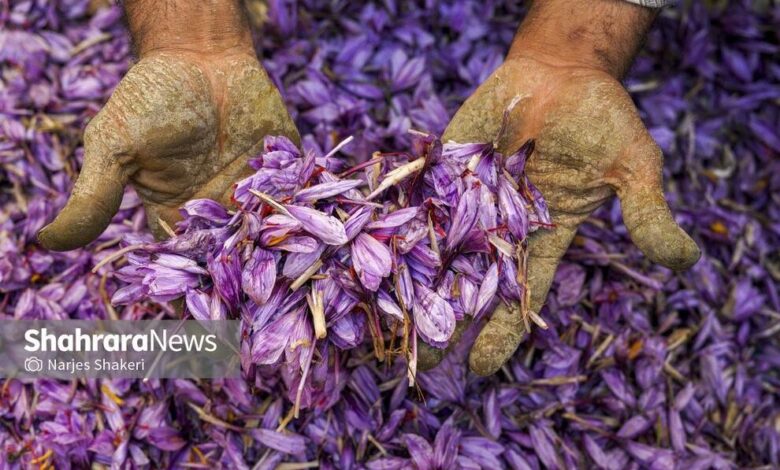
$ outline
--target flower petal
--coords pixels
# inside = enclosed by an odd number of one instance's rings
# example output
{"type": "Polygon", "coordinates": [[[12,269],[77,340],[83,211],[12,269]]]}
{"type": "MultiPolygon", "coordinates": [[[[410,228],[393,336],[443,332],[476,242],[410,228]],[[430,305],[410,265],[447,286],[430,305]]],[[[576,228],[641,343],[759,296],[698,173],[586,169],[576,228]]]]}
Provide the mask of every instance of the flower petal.
{"type": "Polygon", "coordinates": [[[455,315],[451,306],[435,292],[429,289],[421,283],[415,283],[415,293],[416,297],[413,309],[414,317],[418,333],[427,341],[440,344],[446,342],[451,336],[455,327],[455,315]]]}
{"type": "Polygon", "coordinates": [[[389,276],[392,268],[392,260],[390,251],[385,245],[366,233],[361,233],[356,237],[351,246],[352,260],[354,268],[363,286],[370,291],[377,291],[383,278],[389,276]]]}
{"type": "Polygon", "coordinates": [[[264,304],[269,298],[273,290],[276,276],[276,261],[272,253],[257,246],[245,264],[243,269],[241,278],[243,291],[258,305],[264,304]]]}
{"type": "Polygon", "coordinates": [[[298,220],[306,231],[319,238],[324,242],[330,245],[341,245],[347,243],[348,241],[344,226],[339,220],[315,209],[307,207],[292,205],[286,205],[285,207],[291,215],[293,217],[298,220]]]}

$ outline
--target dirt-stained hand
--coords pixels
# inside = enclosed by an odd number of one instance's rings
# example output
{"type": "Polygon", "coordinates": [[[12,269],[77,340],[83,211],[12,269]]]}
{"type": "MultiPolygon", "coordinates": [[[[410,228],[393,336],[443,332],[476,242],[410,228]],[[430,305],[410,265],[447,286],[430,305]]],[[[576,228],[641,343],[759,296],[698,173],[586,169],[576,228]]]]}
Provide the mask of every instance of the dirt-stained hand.
{"type": "Polygon", "coordinates": [[[159,219],[171,224],[179,218],[178,207],[192,198],[209,198],[228,203],[232,184],[250,172],[245,162],[259,151],[265,135],[285,135],[297,142],[300,138],[279,93],[254,55],[250,53],[210,54],[183,51],[153,53],[145,56],[129,70],[105,106],[89,123],[84,134],[85,153],[83,166],[68,203],[53,222],[41,230],[38,236],[43,246],[55,250],[69,250],[86,245],[101,234],[118,210],[126,183],[132,184],[145,205],[148,223],[157,238],[164,235],[159,219]]]}
{"type": "MultiPolygon", "coordinates": [[[[507,131],[499,143],[499,152],[512,154],[528,139],[535,139],[535,150],[526,167],[529,178],[540,190],[548,203],[555,228],[551,230],[539,230],[529,235],[528,284],[531,310],[538,313],[543,305],[558,264],[573,238],[578,226],[598,207],[615,195],[620,198],[624,220],[633,241],[651,260],[675,270],[685,269],[697,261],[700,255],[697,245],[676,223],[664,198],[662,176],[662,154],[644,126],[630,97],[619,81],[606,72],[583,67],[551,65],[528,57],[510,57],[465,103],[450,123],[443,137],[460,142],[488,142],[497,135],[504,111],[516,96],[521,99],[510,115],[507,131]]],[[[479,335],[471,350],[469,362],[472,370],[481,375],[491,375],[513,354],[526,333],[518,306],[500,305],[479,335]]],[[[420,368],[435,366],[443,355],[442,351],[423,347],[419,359],[420,368]]]]}

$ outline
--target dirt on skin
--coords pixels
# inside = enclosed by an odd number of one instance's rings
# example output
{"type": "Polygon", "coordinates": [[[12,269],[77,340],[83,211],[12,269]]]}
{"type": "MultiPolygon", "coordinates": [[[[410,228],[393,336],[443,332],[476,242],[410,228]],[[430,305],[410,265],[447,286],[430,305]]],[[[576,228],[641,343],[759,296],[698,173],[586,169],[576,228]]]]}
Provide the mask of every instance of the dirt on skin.
{"type": "MultiPolygon", "coordinates": [[[[44,247],[62,251],[82,246],[101,234],[117,210],[126,182],[134,186],[145,205],[149,224],[158,239],[166,234],[158,220],[172,224],[179,218],[178,207],[192,198],[211,198],[228,205],[233,183],[250,173],[245,161],[259,151],[265,135],[285,135],[299,143],[299,136],[277,90],[254,57],[239,54],[205,61],[189,54],[159,54],[143,59],[130,70],[104,108],[89,125],[85,133],[85,162],[68,204],[56,220],[38,235],[44,247]]],[[[501,128],[504,111],[517,96],[519,102],[510,114],[506,130],[497,143],[498,150],[508,156],[532,137],[537,146],[527,165],[527,174],[547,200],[555,227],[529,235],[527,284],[530,294],[529,310],[540,311],[559,261],[574,237],[577,227],[600,205],[616,194],[621,198],[625,223],[634,241],[651,260],[675,269],[685,269],[699,258],[698,246],[677,226],[664,200],[661,177],[662,155],[643,125],[630,98],[621,84],[605,73],[574,67],[556,67],[523,57],[509,59],[466,101],[445,132],[444,139],[462,142],[494,141],[501,128]]],[[[472,348],[470,361],[473,371],[485,375],[494,372],[513,354],[526,332],[519,308],[498,307],[472,348]]],[[[438,363],[445,352],[421,345],[418,360],[421,371],[438,363]]]]}
{"type": "MultiPolygon", "coordinates": [[[[676,270],[685,269],[698,260],[700,252],[694,241],[676,224],[663,196],[662,154],[645,128],[629,95],[619,82],[606,73],[578,67],[554,66],[524,57],[511,57],[464,103],[445,132],[444,139],[460,142],[496,141],[497,149],[506,156],[515,152],[529,139],[535,139],[535,150],[526,167],[527,175],[543,194],[549,206],[555,228],[537,231],[529,235],[527,285],[530,295],[529,310],[539,312],[543,305],[560,259],[572,241],[578,226],[597,208],[615,195],[620,196],[625,223],[634,242],[650,260],[676,270]],[[504,111],[516,99],[520,99],[510,113],[504,133],[497,139],[502,126],[504,111]]],[[[492,374],[512,355],[526,334],[521,307],[500,304],[470,350],[470,365],[473,371],[482,375],[492,374]]],[[[423,345],[419,346],[418,365],[421,370],[435,366],[447,352],[423,345]]]]}
{"type": "Polygon", "coordinates": [[[148,222],[155,236],[161,238],[166,236],[159,219],[171,225],[179,219],[178,207],[193,198],[210,198],[229,205],[233,183],[252,172],[245,162],[260,151],[265,135],[286,135],[297,143],[300,138],[279,93],[254,56],[239,54],[207,59],[184,53],[160,53],[144,58],[131,68],[101,112],[89,123],[84,135],[85,153],[84,165],[68,203],[54,222],[41,231],[39,238],[43,245],[53,250],[66,250],[83,246],[102,232],[118,209],[125,184],[131,183],[145,205],[148,222]]]}

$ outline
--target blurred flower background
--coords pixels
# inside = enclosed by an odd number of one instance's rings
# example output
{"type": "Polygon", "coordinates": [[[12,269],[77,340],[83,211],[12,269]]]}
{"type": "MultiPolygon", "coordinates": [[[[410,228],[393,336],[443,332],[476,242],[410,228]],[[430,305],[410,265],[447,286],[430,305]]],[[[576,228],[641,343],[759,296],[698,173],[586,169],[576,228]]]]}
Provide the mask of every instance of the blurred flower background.
{"type": "MultiPolygon", "coordinates": [[[[579,233],[559,271],[543,315],[551,329],[535,329],[506,367],[488,379],[468,375],[461,350],[409,388],[403,363],[376,363],[370,348],[329,352],[328,389],[294,420],[284,377],[259,372],[249,380],[76,381],[72,382],[3,380],[0,392],[0,468],[162,468],[482,468],[774,468],[780,465],[780,340],[780,106],[780,8],[775,1],[685,1],[661,13],[626,83],[664,154],[667,196],[678,219],[704,249],[700,263],[681,275],[649,263],[629,241],[616,202],[595,214],[579,233]]],[[[104,258],[116,255],[123,237],[148,234],[138,198],[129,190],[110,228],[86,249],[61,254],[42,250],[34,235],[63,206],[82,160],[81,132],[132,63],[120,7],[82,0],[0,2],[0,314],[4,318],[138,318],[175,314],[171,306],[141,303],[116,308],[108,301],[119,286],[110,269],[90,270],[104,258]]],[[[308,147],[323,154],[349,135],[356,138],[343,152],[360,161],[375,151],[407,150],[409,128],[440,133],[465,97],[500,64],[523,13],[522,2],[474,1],[361,2],[305,0],[247,2],[261,59],[282,92],[308,147]]]]}

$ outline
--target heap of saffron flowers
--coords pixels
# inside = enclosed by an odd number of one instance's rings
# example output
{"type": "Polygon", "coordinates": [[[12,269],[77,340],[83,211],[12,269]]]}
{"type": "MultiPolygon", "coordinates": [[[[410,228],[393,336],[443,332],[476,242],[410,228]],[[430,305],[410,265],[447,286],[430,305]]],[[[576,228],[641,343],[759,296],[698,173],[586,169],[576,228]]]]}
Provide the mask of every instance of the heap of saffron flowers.
{"type": "Polygon", "coordinates": [[[263,152],[248,163],[257,172],[236,184],[230,209],[210,199],[189,200],[180,211],[183,217],[171,239],[155,244],[129,236],[128,245],[115,256],[127,254],[128,263],[116,271],[115,276],[127,283],[113,294],[113,304],[131,304],[148,299],[156,301],[186,300],[186,313],[198,320],[240,318],[249,343],[243,366],[248,374],[256,366],[281,366],[293,380],[296,405],[301,404],[315,350],[327,358],[326,348],[352,349],[370,337],[376,359],[398,352],[408,359],[410,380],[414,380],[418,336],[434,347],[446,347],[458,319],[483,317],[499,300],[522,309],[526,319],[543,321],[527,309],[528,292],[525,287],[527,234],[552,224],[543,196],[524,174],[525,163],[534,148],[531,140],[509,157],[499,154],[492,143],[447,143],[420,133],[411,153],[375,154],[373,159],[336,174],[343,162],[332,157],[340,147],[321,157],[300,150],[286,137],[266,137],[263,152]]]}
{"type": "MultiPolygon", "coordinates": [[[[703,249],[701,262],[683,274],[650,264],[629,241],[616,201],[600,210],[582,226],[558,271],[542,315],[550,328],[534,328],[505,368],[488,379],[469,374],[460,349],[434,370],[418,374],[416,387],[409,387],[405,360],[377,362],[370,344],[345,352],[320,341],[309,374],[323,386],[309,396],[312,406],[293,419],[284,368],[262,365],[246,380],[100,380],[72,381],[3,379],[0,388],[0,460],[2,468],[88,468],[93,465],[144,469],[158,467],[273,469],[281,465],[327,469],[542,468],[774,468],[780,466],[780,255],[780,176],[778,31],[779,7],[768,2],[692,0],[661,10],[626,83],[650,132],[665,153],[666,194],[675,216],[703,249]]],[[[114,307],[109,300],[120,285],[111,266],[91,271],[108,256],[117,261],[120,241],[151,243],[140,200],[129,189],[111,226],[90,247],[65,253],[50,252],[37,245],[34,235],[63,207],[81,163],[83,126],[98,112],[130,64],[130,47],[118,4],[100,9],[101,0],[12,0],[0,10],[0,308],[3,318],[138,319],[181,314],[163,303],[143,302],[114,307]]],[[[262,63],[280,89],[301,133],[303,145],[321,156],[350,134],[356,139],[339,153],[362,160],[378,152],[410,148],[409,127],[440,134],[462,102],[500,64],[523,17],[524,1],[351,2],[314,0],[247,0],[261,30],[256,42],[262,63]]]]}

